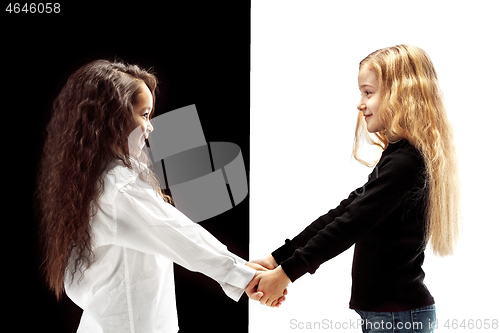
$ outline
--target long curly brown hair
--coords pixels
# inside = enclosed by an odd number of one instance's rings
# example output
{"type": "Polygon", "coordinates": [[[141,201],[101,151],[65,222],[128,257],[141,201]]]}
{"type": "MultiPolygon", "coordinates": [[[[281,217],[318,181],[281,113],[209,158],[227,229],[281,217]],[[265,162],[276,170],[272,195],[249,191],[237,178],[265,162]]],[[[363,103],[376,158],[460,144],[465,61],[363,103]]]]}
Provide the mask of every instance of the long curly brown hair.
{"type": "MultiPolygon", "coordinates": [[[[78,269],[83,271],[90,266],[92,255],[91,231],[89,224],[91,218],[97,209],[97,200],[104,190],[102,176],[110,162],[120,159],[127,167],[132,168],[128,145],[128,136],[137,125],[133,117],[133,106],[142,81],[147,85],[153,96],[153,106],[156,99],[157,79],[155,75],[137,66],[103,60],[98,60],[84,66],[71,75],[54,102],[51,119],[47,127],[46,139],[40,164],[37,194],[41,221],[40,232],[43,247],[44,267],[47,283],[59,299],[64,290],[65,270],[71,270],[73,276],[78,269]],[[74,256],[74,267],[68,267],[70,256],[74,256]]],[[[153,174],[148,181],[159,192],[159,186],[153,174]]]]}

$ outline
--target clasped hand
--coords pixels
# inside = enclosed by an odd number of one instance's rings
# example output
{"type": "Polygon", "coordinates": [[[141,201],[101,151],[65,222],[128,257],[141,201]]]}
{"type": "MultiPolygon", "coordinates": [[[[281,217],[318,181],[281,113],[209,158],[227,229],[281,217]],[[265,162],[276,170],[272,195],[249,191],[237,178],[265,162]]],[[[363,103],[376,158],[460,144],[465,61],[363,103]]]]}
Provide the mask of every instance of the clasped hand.
{"type": "Polygon", "coordinates": [[[281,266],[278,266],[272,255],[271,255],[263,259],[253,260],[247,263],[247,266],[251,267],[257,270],[256,274],[245,289],[245,291],[250,299],[256,300],[263,304],[273,307],[278,307],[286,300],[285,295],[287,295],[287,285],[291,282],[281,266]]]}

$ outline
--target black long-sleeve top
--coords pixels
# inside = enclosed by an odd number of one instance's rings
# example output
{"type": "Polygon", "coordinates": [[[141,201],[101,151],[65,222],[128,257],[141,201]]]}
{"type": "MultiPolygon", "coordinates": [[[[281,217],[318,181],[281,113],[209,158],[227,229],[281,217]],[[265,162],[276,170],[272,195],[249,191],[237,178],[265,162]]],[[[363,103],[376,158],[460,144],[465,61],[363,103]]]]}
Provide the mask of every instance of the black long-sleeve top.
{"type": "Polygon", "coordinates": [[[343,252],[355,244],[352,272],[352,287],[350,308],[367,311],[387,312],[404,311],[434,304],[434,300],[423,282],[425,276],[422,266],[424,259],[426,207],[425,166],[421,153],[404,139],[387,147],[365,185],[350,193],[349,197],[341,202],[339,206],[317,219],[292,240],[287,239],[283,245],[272,253],[292,282],[307,272],[313,274],[321,264],[343,252]]]}

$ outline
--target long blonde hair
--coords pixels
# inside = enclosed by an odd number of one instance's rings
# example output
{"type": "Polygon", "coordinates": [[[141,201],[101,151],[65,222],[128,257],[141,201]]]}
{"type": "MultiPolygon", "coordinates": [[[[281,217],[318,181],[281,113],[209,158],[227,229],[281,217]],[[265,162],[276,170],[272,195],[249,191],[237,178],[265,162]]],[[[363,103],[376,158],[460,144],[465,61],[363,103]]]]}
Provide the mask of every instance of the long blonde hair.
{"type": "Polygon", "coordinates": [[[422,49],[408,45],[398,45],[373,52],[360,62],[360,68],[365,65],[377,75],[381,92],[381,99],[379,107],[379,117],[384,130],[370,135],[367,131],[362,112],[358,113],[353,155],[356,159],[366,165],[371,165],[359,157],[361,143],[363,139],[384,149],[390,144],[405,139],[420,151],[425,161],[426,173],[426,185],[428,189],[427,204],[427,238],[435,253],[443,256],[452,254],[461,228],[461,210],[460,187],[458,172],[458,165],[452,127],[448,119],[436,72],[428,55],[422,49]]]}

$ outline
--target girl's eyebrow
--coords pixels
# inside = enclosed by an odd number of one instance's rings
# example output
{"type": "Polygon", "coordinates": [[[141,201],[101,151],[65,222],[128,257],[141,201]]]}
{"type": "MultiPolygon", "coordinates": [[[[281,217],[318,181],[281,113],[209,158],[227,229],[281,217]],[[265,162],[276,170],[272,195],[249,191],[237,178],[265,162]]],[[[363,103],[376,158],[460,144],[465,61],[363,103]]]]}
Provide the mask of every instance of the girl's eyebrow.
{"type": "Polygon", "coordinates": [[[364,88],[365,87],[375,88],[375,87],[369,84],[364,84],[360,86],[359,87],[360,90],[364,88]]]}
{"type": "Polygon", "coordinates": [[[138,109],[138,113],[141,113],[145,111],[150,111],[153,109],[148,106],[147,106],[143,108],[139,110],[138,109]]]}

